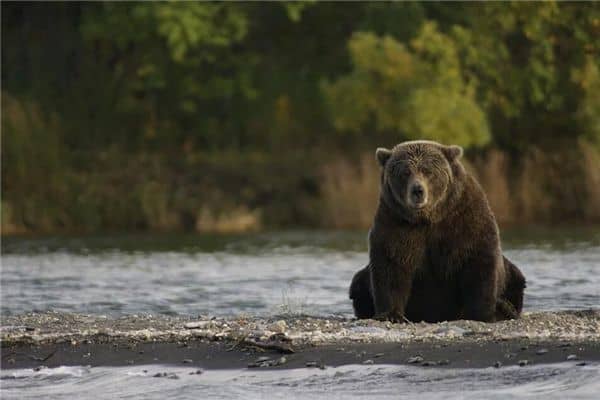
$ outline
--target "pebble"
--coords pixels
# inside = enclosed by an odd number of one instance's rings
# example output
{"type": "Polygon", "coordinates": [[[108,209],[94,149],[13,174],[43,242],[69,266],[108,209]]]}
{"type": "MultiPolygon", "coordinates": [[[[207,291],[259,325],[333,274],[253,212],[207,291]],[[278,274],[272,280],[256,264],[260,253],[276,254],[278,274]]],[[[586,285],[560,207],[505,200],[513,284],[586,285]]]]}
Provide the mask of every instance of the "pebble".
{"type": "Polygon", "coordinates": [[[262,357],[258,358],[255,362],[248,364],[248,368],[264,367],[268,367],[281,365],[286,363],[288,359],[284,356],[283,356],[278,359],[274,360],[269,358],[270,357],[262,357]]]}
{"type": "Polygon", "coordinates": [[[372,359],[366,359],[368,360],[364,360],[363,363],[364,364],[370,365],[374,363],[372,359]]]}
{"type": "Polygon", "coordinates": [[[286,331],[287,327],[287,325],[285,321],[284,320],[280,320],[270,325],[268,328],[270,331],[278,333],[283,333],[286,331]]]}
{"type": "Polygon", "coordinates": [[[443,365],[448,365],[450,364],[450,360],[446,359],[438,361],[438,365],[442,366],[443,365]]]}
{"type": "Polygon", "coordinates": [[[257,367],[262,368],[271,366],[272,360],[269,360],[269,361],[254,363],[255,364],[251,364],[247,367],[252,368],[257,367]]]}
{"type": "Polygon", "coordinates": [[[199,369],[198,370],[190,372],[189,375],[199,375],[203,373],[203,370],[199,369]]]}
{"type": "Polygon", "coordinates": [[[502,367],[503,364],[499,361],[496,361],[493,366],[495,367],[493,368],[498,368],[502,367]]]}
{"type": "Polygon", "coordinates": [[[309,361],[305,363],[305,366],[308,368],[318,368],[322,370],[326,369],[326,366],[321,362],[313,361],[309,361]]]}
{"type": "Polygon", "coordinates": [[[279,333],[275,333],[267,338],[270,341],[281,341],[290,342],[291,340],[286,334],[285,332],[277,332],[279,333]]]}
{"type": "Polygon", "coordinates": [[[416,355],[418,356],[414,356],[407,359],[407,363],[411,364],[420,363],[424,360],[422,356],[416,355]]]}
{"type": "Polygon", "coordinates": [[[208,321],[196,321],[194,322],[189,322],[184,324],[184,327],[187,329],[197,329],[206,327],[210,322],[208,321]]]}
{"type": "Polygon", "coordinates": [[[576,366],[584,366],[588,364],[584,361],[577,363],[576,366]]]}
{"type": "Polygon", "coordinates": [[[378,353],[373,356],[376,358],[377,358],[381,357],[385,355],[384,353],[378,353]]]}
{"type": "Polygon", "coordinates": [[[193,360],[191,359],[184,359],[183,358],[182,363],[186,364],[193,363],[193,360]]]}
{"type": "Polygon", "coordinates": [[[530,364],[529,360],[519,360],[518,363],[519,366],[522,367],[526,366],[530,364]]]}
{"type": "Polygon", "coordinates": [[[439,364],[435,361],[425,361],[420,364],[423,366],[436,366],[439,364]]]}
{"type": "Polygon", "coordinates": [[[538,355],[542,355],[548,353],[548,349],[543,348],[536,351],[537,356],[538,355]]]}
{"type": "Polygon", "coordinates": [[[568,355],[566,359],[569,361],[579,360],[578,359],[580,358],[578,356],[574,354],[569,354],[571,355],[568,355]]]}

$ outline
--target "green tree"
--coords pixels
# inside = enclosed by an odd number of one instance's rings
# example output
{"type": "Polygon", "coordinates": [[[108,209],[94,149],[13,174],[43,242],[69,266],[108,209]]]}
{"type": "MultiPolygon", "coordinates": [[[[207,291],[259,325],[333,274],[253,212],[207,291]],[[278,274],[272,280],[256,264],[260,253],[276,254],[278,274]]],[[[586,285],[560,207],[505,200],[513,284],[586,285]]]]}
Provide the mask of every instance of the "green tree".
{"type": "Polygon", "coordinates": [[[106,55],[101,60],[112,72],[114,80],[118,82],[119,94],[116,98],[116,108],[124,114],[132,114],[143,128],[142,140],[163,145],[167,143],[184,143],[190,140],[205,147],[220,145],[222,139],[220,134],[230,122],[221,111],[224,103],[229,103],[229,107],[235,107],[237,99],[251,98],[257,94],[250,78],[251,55],[234,53],[233,47],[239,44],[247,34],[248,24],[246,13],[242,6],[219,3],[168,3],[138,3],[127,6],[115,3],[102,3],[99,8],[86,8],[81,27],[84,40],[90,46],[102,48],[106,55]]]}
{"type": "Polygon", "coordinates": [[[464,8],[465,23],[448,27],[449,35],[455,40],[463,66],[463,74],[477,89],[477,97],[491,122],[496,143],[505,148],[521,152],[532,144],[541,145],[564,141],[589,131],[591,120],[588,111],[577,112],[583,107],[591,111],[595,102],[588,81],[579,79],[586,75],[590,79],[599,62],[598,31],[600,24],[600,3],[566,3],[546,2],[540,3],[512,2],[507,4],[490,3],[469,5],[464,8]]]}
{"type": "Polygon", "coordinates": [[[363,132],[372,129],[408,139],[426,138],[466,146],[477,146],[485,144],[490,140],[490,132],[485,115],[476,102],[473,89],[463,77],[456,47],[452,39],[438,30],[435,23],[425,23],[418,36],[411,41],[409,48],[389,36],[379,37],[370,33],[359,33],[354,35],[348,45],[354,69],[351,73],[323,86],[324,93],[328,100],[336,128],[342,131],[363,132]]]}

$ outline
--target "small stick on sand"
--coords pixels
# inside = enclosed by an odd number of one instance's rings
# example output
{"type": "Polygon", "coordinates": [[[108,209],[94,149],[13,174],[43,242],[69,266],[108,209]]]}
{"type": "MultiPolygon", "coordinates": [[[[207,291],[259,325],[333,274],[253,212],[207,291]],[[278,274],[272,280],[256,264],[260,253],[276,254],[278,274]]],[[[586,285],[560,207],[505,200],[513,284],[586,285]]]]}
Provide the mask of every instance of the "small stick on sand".
{"type": "Polygon", "coordinates": [[[274,350],[284,354],[290,354],[296,352],[289,346],[285,345],[281,345],[273,343],[266,343],[258,342],[248,339],[243,339],[243,341],[238,344],[249,346],[256,347],[263,350],[274,350]]]}
{"type": "Polygon", "coordinates": [[[229,352],[234,350],[235,349],[246,340],[247,336],[246,334],[239,339],[230,347],[225,351],[227,351],[229,352]]]}
{"type": "Polygon", "coordinates": [[[56,349],[53,351],[45,357],[38,357],[30,355],[29,354],[29,358],[35,361],[44,362],[50,359],[57,351],[56,349]]]}

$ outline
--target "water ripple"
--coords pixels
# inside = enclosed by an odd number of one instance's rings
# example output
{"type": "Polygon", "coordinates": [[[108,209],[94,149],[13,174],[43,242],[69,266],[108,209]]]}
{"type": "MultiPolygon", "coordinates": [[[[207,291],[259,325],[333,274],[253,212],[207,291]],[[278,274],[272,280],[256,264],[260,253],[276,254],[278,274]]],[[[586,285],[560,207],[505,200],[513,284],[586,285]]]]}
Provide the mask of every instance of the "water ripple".
{"type": "MultiPolygon", "coordinates": [[[[364,234],[360,233],[294,233],[222,238],[215,248],[195,247],[189,238],[177,247],[170,247],[157,242],[138,240],[144,247],[136,248],[123,238],[99,239],[102,246],[96,247],[72,239],[64,243],[57,239],[34,246],[28,241],[11,241],[3,250],[1,275],[2,287],[0,312],[4,315],[46,310],[117,315],[139,313],[232,315],[242,313],[261,315],[285,312],[319,315],[352,315],[351,305],[347,297],[347,289],[354,272],[367,263],[364,234]],[[81,245],[84,251],[72,243],[81,245]]],[[[522,268],[528,280],[525,301],[525,310],[582,309],[600,307],[600,246],[592,241],[582,239],[554,245],[544,242],[509,242],[505,250],[506,255],[522,268]]]]}

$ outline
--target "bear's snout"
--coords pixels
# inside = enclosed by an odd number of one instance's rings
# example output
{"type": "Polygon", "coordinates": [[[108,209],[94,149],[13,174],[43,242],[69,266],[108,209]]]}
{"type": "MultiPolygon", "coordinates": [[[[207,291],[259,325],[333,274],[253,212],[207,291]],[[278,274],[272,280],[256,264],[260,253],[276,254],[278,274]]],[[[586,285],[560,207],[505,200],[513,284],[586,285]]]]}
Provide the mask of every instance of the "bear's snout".
{"type": "Polygon", "coordinates": [[[411,206],[418,208],[425,206],[427,199],[427,193],[426,186],[420,180],[415,180],[409,185],[408,202],[411,206]]]}

